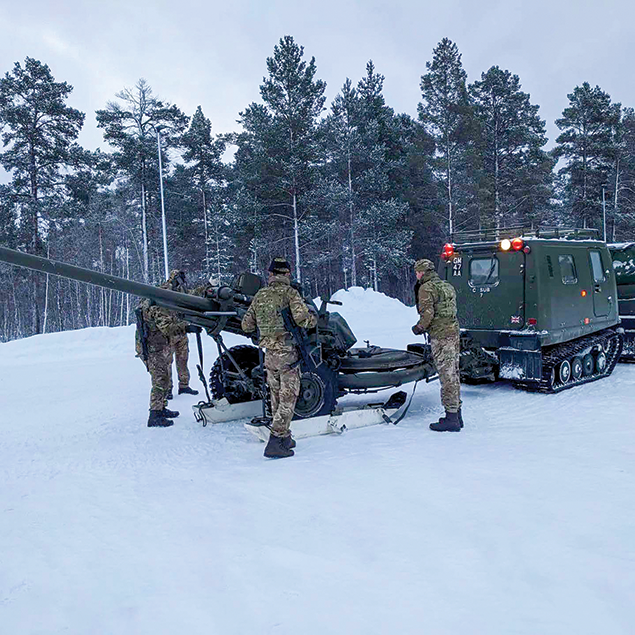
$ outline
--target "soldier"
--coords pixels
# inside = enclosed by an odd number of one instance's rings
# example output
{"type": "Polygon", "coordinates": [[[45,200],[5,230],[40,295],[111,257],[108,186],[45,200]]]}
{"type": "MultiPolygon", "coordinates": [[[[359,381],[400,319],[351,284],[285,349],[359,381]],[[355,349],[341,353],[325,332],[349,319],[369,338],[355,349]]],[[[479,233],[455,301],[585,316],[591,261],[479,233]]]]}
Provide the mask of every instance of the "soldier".
{"type": "Polygon", "coordinates": [[[290,333],[286,330],[280,310],[289,306],[293,318],[297,325],[306,328],[313,328],[317,322],[317,317],[305,303],[300,294],[290,283],[290,264],[283,258],[274,258],[269,268],[269,286],[258,291],[242,320],[242,328],[247,334],[259,330],[259,346],[265,350],[265,363],[267,383],[270,393],[272,413],[272,421],[269,441],[264,452],[266,458],[280,458],[293,456],[295,443],[290,434],[290,425],[300,388],[301,374],[298,353],[290,333]]]}
{"type": "Polygon", "coordinates": [[[437,431],[459,431],[463,426],[461,411],[459,366],[460,342],[460,332],[457,318],[456,295],[453,286],[439,278],[431,261],[426,259],[416,261],[414,268],[417,278],[415,289],[416,302],[420,318],[412,330],[416,336],[428,332],[434,362],[438,373],[441,386],[441,400],[445,410],[445,417],[440,417],[438,422],[430,424],[430,429],[437,431]]]}
{"type": "MultiPolygon", "coordinates": [[[[179,385],[178,390],[178,394],[186,394],[197,395],[198,391],[193,389],[189,386],[190,376],[188,367],[189,347],[188,332],[196,332],[200,327],[194,327],[183,321],[179,321],[179,328],[174,335],[170,337],[170,345],[172,353],[170,357],[169,372],[169,388],[167,396],[168,400],[173,398],[172,363],[173,356],[175,358],[179,385]]],[[[161,287],[183,293],[188,293],[187,289],[185,276],[185,272],[178,270],[173,270],[170,274],[166,282],[161,287]]]]}
{"type": "Polygon", "coordinates": [[[179,412],[167,410],[167,397],[170,379],[170,367],[172,356],[172,350],[170,346],[170,337],[174,336],[180,329],[179,321],[173,312],[153,304],[149,299],[144,299],[136,310],[137,320],[137,354],[142,360],[151,376],[150,411],[147,427],[168,427],[174,424],[171,418],[179,417],[179,412]]]}

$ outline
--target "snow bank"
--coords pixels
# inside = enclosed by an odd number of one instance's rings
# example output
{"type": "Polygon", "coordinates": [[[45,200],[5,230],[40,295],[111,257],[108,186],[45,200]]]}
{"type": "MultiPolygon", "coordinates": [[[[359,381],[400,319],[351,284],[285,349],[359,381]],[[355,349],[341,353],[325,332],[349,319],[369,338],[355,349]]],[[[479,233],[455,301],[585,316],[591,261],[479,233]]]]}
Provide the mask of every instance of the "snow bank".
{"type": "Polygon", "coordinates": [[[134,343],[135,325],[125,327],[95,327],[35,336],[0,344],[0,365],[30,364],[35,362],[46,363],[58,361],[62,359],[67,360],[93,359],[97,357],[126,357],[135,354],[134,343]]]}
{"type": "Polygon", "coordinates": [[[422,338],[414,336],[411,331],[411,327],[418,321],[418,313],[414,307],[408,307],[398,300],[373,290],[359,287],[352,287],[347,290],[339,290],[333,295],[332,299],[342,302],[343,306],[330,306],[329,311],[340,313],[347,321],[358,339],[357,346],[364,346],[365,340],[369,340],[374,345],[397,348],[405,347],[409,343],[423,341],[422,338]]]}

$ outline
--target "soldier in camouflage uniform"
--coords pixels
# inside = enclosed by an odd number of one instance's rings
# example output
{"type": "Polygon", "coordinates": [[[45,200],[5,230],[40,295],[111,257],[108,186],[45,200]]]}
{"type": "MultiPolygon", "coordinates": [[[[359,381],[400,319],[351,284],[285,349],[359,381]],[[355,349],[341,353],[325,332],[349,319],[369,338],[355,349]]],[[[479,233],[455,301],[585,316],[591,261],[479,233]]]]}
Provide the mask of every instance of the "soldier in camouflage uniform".
{"type": "Polygon", "coordinates": [[[259,330],[259,346],[265,350],[265,363],[267,383],[270,393],[272,413],[273,417],[269,441],[263,454],[269,458],[277,458],[293,456],[295,443],[290,434],[290,425],[300,388],[301,374],[298,353],[290,333],[286,330],[280,310],[289,306],[293,318],[297,325],[306,328],[313,328],[317,322],[317,317],[305,303],[299,292],[290,285],[290,265],[284,258],[274,258],[269,269],[269,286],[258,291],[242,320],[242,328],[247,334],[259,330]]]}
{"type": "Polygon", "coordinates": [[[439,421],[430,425],[431,429],[437,431],[459,431],[463,426],[461,410],[459,364],[460,346],[460,332],[457,318],[456,295],[454,287],[448,283],[440,279],[435,270],[434,264],[430,260],[422,259],[415,262],[415,271],[417,278],[415,289],[417,308],[421,318],[412,329],[413,333],[418,335],[428,331],[434,363],[438,373],[441,386],[441,400],[445,410],[445,417],[441,417],[439,421]]]}
{"type": "MultiPolygon", "coordinates": [[[[189,386],[190,376],[188,367],[189,351],[189,342],[187,333],[194,331],[187,322],[179,321],[179,328],[174,335],[170,337],[170,346],[173,354],[170,358],[169,371],[169,388],[167,398],[172,400],[173,392],[172,369],[172,359],[175,358],[179,385],[178,388],[178,394],[186,394],[197,395],[198,391],[193,389],[189,386]]],[[[178,270],[173,270],[162,287],[171,290],[183,293],[188,293],[185,278],[185,272],[178,270]]]]}
{"type": "Polygon", "coordinates": [[[141,302],[138,310],[140,314],[138,321],[138,329],[140,322],[145,333],[140,335],[137,339],[137,354],[142,360],[151,376],[150,411],[147,427],[167,427],[173,425],[171,418],[177,417],[180,413],[167,409],[167,397],[170,381],[170,368],[172,357],[170,338],[180,331],[180,323],[174,312],[153,304],[148,298],[141,302]]]}

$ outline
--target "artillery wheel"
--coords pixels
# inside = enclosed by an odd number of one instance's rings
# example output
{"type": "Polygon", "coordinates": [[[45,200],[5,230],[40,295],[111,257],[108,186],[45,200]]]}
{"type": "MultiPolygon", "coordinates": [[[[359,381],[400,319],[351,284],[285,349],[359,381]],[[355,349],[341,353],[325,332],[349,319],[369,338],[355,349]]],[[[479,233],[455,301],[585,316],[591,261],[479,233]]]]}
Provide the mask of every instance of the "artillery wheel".
{"type": "Polygon", "coordinates": [[[239,345],[229,349],[229,352],[246,377],[247,381],[242,378],[226,353],[219,356],[212,367],[210,374],[209,384],[212,398],[219,399],[224,397],[232,404],[248,402],[260,399],[260,390],[262,386],[262,378],[258,376],[260,363],[259,351],[257,347],[248,345],[239,345]]]}
{"type": "Polygon", "coordinates": [[[299,418],[305,418],[330,414],[335,407],[337,398],[337,383],[336,374],[330,369],[323,366],[313,371],[302,373],[300,387],[300,391],[295,409],[295,416],[299,418]]]}

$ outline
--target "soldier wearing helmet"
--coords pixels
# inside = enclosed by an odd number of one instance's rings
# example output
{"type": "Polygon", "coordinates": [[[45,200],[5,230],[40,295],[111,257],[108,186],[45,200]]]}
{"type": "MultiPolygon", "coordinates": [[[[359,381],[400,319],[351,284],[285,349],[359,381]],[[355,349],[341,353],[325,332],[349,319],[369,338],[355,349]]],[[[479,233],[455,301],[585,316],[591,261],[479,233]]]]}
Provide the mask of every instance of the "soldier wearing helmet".
{"type": "Polygon", "coordinates": [[[269,285],[258,291],[242,320],[242,329],[247,333],[259,332],[259,346],[265,350],[266,377],[271,399],[272,418],[270,437],[264,453],[267,458],[280,458],[292,456],[295,443],[290,434],[290,424],[300,390],[301,374],[297,349],[290,333],[286,330],[280,310],[288,307],[296,324],[304,328],[313,328],[317,322],[317,317],[309,308],[298,291],[290,283],[290,265],[285,258],[274,258],[269,268],[269,285]]]}
{"type": "Polygon", "coordinates": [[[461,410],[459,364],[460,344],[460,332],[457,318],[456,293],[452,285],[440,279],[431,260],[421,259],[415,263],[414,268],[417,279],[415,287],[415,296],[420,319],[411,329],[416,336],[428,332],[434,362],[438,373],[441,386],[441,401],[446,413],[436,422],[429,425],[431,429],[437,431],[459,431],[463,426],[461,410]]]}

